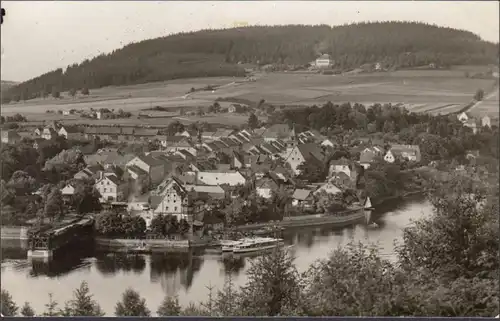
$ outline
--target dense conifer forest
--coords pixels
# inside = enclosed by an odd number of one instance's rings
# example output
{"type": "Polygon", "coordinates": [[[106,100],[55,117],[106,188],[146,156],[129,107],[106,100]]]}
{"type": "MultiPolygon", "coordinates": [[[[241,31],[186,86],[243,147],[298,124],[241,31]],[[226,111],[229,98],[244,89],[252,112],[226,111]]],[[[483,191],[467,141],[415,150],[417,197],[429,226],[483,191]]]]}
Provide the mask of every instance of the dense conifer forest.
{"type": "Polygon", "coordinates": [[[335,62],[334,68],[345,70],[355,68],[366,63],[380,62],[385,68],[409,68],[433,63],[439,66],[463,65],[468,64],[479,65],[498,64],[499,45],[487,42],[471,32],[412,22],[378,22],[374,23],[362,23],[331,27],[326,25],[312,26],[297,25],[279,26],[260,26],[182,33],[130,44],[122,48],[67,67],[57,69],[15,86],[5,92],[3,101],[31,99],[73,89],[84,89],[135,84],[183,78],[215,76],[244,76],[244,70],[241,64],[248,63],[259,65],[274,64],[292,66],[304,66],[324,53],[330,54],[335,62]]]}

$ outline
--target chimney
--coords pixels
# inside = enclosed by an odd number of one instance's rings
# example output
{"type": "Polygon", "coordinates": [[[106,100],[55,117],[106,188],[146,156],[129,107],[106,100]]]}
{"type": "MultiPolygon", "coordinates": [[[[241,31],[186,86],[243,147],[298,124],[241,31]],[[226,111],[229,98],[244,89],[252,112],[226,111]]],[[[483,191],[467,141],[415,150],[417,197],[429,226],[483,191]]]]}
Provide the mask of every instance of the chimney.
{"type": "Polygon", "coordinates": [[[99,171],[99,180],[103,179],[103,175],[104,177],[103,173],[104,175],[103,171],[99,171]]]}

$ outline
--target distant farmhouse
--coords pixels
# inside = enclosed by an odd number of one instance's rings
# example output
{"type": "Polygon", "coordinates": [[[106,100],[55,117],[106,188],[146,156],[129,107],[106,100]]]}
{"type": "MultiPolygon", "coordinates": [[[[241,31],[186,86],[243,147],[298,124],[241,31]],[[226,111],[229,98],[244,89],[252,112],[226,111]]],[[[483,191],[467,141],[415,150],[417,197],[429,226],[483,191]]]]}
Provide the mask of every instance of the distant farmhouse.
{"type": "Polygon", "coordinates": [[[316,59],[315,64],[316,67],[319,68],[327,68],[331,67],[334,63],[334,62],[330,55],[326,54],[324,54],[322,55],[316,59]]]}

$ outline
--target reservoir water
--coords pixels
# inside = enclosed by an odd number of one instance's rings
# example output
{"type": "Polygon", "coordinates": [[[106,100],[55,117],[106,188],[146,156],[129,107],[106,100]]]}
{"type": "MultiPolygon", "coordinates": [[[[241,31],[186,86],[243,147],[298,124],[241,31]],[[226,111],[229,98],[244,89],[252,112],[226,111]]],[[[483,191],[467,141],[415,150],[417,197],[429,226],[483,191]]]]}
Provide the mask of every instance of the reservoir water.
{"type": "MultiPolygon", "coordinates": [[[[225,257],[188,253],[148,255],[129,255],[98,252],[94,249],[81,249],[62,254],[57,258],[49,262],[39,261],[27,261],[26,250],[21,248],[19,242],[15,244],[2,242],[1,271],[1,288],[8,290],[19,306],[25,301],[29,301],[37,313],[42,313],[48,300],[48,294],[52,293],[60,308],[64,307],[64,301],[70,299],[74,290],[85,280],[96,300],[108,315],[113,315],[115,305],[121,298],[121,294],[130,287],[138,291],[145,299],[150,310],[155,312],[165,295],[177,295],[182,305],[186,305],[190,302],[198,302],[207,300],[208,286],[222,289],[227,273],[231,273],[235,284],[242,285],[247,281],[245,273],[254,257],[225,257]]],[[[389,203],[377,208],[372,217],[379,227],[371,228],[361,225],[341,229],[325,228],[301,229],[285,231],[283,236],[287,245],[294,245],[291,250],[295,258],[295,263],[300,272],[305,271],[314,260],[327,258],[332,250],[347,243],[351,240],[378,244],[382,255],[389,259],[394,259],[394,241],[401,241],[403,228],[410,224],[412,219],[417,219],[432,212],[432,206],[421,196],[413,196],[403,201],[389,203]]]]}

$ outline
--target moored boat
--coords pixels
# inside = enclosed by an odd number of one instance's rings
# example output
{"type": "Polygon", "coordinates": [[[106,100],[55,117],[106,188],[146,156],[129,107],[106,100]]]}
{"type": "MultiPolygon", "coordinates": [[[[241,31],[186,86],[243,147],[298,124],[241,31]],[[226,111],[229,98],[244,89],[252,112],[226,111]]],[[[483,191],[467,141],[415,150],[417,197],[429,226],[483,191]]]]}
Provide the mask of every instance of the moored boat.
{"type": "Polygon", "coordinates": [[[253,239],[248,239],[242,242],[241,244],[234,246],[233,251],[235,254],[255,252],[267,250],[274,248],[278,246],[284,246],[284,243],[282,239],[268,238],[251,238],[253,239]]]}

